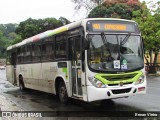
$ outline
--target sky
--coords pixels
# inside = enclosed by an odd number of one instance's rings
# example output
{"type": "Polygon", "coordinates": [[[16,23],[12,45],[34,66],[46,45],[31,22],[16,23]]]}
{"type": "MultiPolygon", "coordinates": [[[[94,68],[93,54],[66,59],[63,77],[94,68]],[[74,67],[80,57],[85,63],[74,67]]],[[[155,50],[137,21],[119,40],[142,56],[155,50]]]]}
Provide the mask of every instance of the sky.
{"type": "Polygon", "coordinates": [[[0,0],[0,24],[13,23],[18,23],[25,20],[29,18],[37,19],[42,18],[40,19],[51,17],[57,18],[57,19],[61,16],[66,18],[71,21],[76,21],[86,17],[85,16],[84,12],[79,13],[77,14],[74,9],[74,3],[71,2],[71,0],[0,0]]]}
{"type": "MultiPolygon", "coordinates": [[[[76,21],[86,17],[86,12],[83,10],[80,11],[82,12],[75,12],[74,7],[74,3],[69,0],[0,0],[0,24],[15,23],[19,23],[22,21],[24,21],[29,18],[36,19],[40,19],[52,17],[59,19],[58,18],[61,16],[66,18],[72,22],[72,21],[76,21]]],[[[150,0],[146,0],[144,1],[148,1],[150,0]]],[[[156,1],[158,0],[153,0],[156,1]]]]}

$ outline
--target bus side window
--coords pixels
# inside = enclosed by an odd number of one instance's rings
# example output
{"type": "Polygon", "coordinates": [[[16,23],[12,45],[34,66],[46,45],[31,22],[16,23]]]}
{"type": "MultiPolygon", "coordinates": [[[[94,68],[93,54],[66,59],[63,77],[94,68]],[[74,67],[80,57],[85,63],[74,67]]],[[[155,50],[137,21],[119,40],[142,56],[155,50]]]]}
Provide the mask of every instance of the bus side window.
{"type": "Polygon", "coordinates": [[[67,46],[66,48],[67,45],[67,41],[66,43],[65,35],[63,34],[60,36],[56,37],[56,59],[66,59],[67,57],[67,51],[66,53],[67,49],[66,50],[67,46]]]}
{"type": "Polygon", "coordinates": [[[30,45],[26,45],[24,48],[24,62],[26,63],[31,62],[31,54],[32,46],[30,45]]]}
{"type": "Polygon", "coordinates": [[[43,39],[42,46],[42,60],[44,61],[49,60],[53,60],[54,58],[54,38],[52,37],[48,38],[47,37],[44,41],[43,39]]]}
{"type": "Polygon", "coordinates": [[[18,64],[23,63],[23,54],[22,47],[18,47],[20,48],[17,48],[17,62],[18,64]]]}
{"type": "Polygon", "coordinates": [[[33,43],[32,46],[32,61],[35,62],[40,62],[41,58],[41,46],[39,42],[37,43],[33,43]]]}
{"type": "Polygon", "coordinates": [[[7,56],[6,61],[6,65],[11,65],[11,55],[10,51],[7,51],[7,56]]]}

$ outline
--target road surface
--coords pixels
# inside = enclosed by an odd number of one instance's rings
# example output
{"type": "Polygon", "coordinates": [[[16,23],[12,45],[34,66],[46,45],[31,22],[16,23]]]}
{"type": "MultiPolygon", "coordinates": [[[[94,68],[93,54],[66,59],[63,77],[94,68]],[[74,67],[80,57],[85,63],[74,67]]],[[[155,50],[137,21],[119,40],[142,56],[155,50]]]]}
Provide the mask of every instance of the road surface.
{"type": "MultiPolygon", "coordinates": [[[[114,99],[108,102],[109,103],[101,104],[100,102],[88,104],[88,103],[83,102],[75,100],[71,100],[69,104],[67,105],[61,104],[56,96],[41,92],[33,90],[27,89],[26,91],[22,92],[18,90],[17,91],[13,91],[2,93],[1,93],[11,101],[26,111],[76,111],[80,112],[81,111],[85,113],[85,112],[90,111],[105,111],[104,114],[107,111],[115,112],[118,111],[152,111],[159,112],[160,110],[160,77],[151,76],[147,76],[147,94],[145,95],[141,95],[133,96],[126,98],[124,98],[114,99]]],[[[6,72],[1,70],[0,73],[0,81],[6,80],[5,76],[6,72]]]]}

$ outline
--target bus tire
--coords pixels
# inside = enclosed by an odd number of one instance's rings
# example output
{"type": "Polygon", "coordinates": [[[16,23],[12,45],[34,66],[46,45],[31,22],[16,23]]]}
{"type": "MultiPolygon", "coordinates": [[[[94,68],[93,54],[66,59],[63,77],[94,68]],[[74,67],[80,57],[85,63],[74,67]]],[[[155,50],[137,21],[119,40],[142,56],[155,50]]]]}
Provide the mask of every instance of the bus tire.
{"type": "Polygon", "coordinates": [[[25,88],[23,78],[22,76],[19,76],[19,85],[20,91],[24,91],[25,88]]]}
{"type": "Polygon", "coordinates": [[[69,99],[68,96],[66,87],[64,82],[60,82],[58,90],[59,99],[61,103],[67,104],[69,99]]]}

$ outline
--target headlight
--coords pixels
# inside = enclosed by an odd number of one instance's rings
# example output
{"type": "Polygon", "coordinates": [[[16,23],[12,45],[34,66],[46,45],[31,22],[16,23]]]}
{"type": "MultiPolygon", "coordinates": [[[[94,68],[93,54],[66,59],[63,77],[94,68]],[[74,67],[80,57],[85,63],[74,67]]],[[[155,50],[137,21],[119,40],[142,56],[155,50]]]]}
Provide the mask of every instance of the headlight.
{"type": "Polygon", "coordinates": [[[106,85],[99,80],[95,78],[91,77],[88,78],[89,80],[92,84],[94,86],[98,88],[106,88],[106,85]]]}
{"type": "Polygon", "coordinates": [[[135,85],[143,83],[144,81],[145,76],[143,75],[136,81],[135,85]]]}

